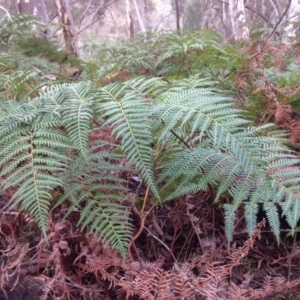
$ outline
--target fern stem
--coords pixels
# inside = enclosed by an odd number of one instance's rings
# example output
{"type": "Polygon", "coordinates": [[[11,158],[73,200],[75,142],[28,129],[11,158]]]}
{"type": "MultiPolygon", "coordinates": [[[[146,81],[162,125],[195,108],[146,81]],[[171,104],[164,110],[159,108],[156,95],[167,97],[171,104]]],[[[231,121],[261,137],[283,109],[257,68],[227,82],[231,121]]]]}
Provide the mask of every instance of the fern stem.
{"type": "Polygon", "coordinates": [[[141,209],[141,215],[144,211],[145,207],[148,196],[149,195],[150,187],[148,186],[146,190],[145,197],[144,195],[143,203],[141,209]]]}
{"type": "Polygon", "coordinates": [[[175,133],[173,129],[170,130],[172,134],[182,142],[187,148],[191,148],[180,136],[175,133]]]}
{"type": "Polygon", "coordinates": [[[161,240],[157,237],[146,227],[143,228],[150,234],[150,235],[164,246],[172,257],[174,261],[174,262],[178,264],[178,262],[175,256],[174,255],[172,250],[161,240]]]}
{"type": "MultiPolygon", "coordinates": [[[[293,258],[291,256],[291,260],[290,258],[288,265],[288,270],[287,281],[290,281],[291,274],[292,262],[293,258]]],[[[296,244],[296,239],[298,231],[298,227],[294,234],[292,247],[291,254],[293,254],[295,250],[296,244]]]]}
{"type": "MultiPolygon", "coordinates": [[[[168,258],[167,257],[166,263],[167,265],[171,263],[170,261],[173,256],[174,258],[173,252],[175,243],[182,232],[179,228],[178,219],[174,227],[174,232],[172,241],[168,258]],[[178,232],[179,230],[179,234],[178,232]]],[[[182,205],[181,210],[178,215],[181,216],[182,216],[183,212],[185,208],[184,205],[182,205]]]]}
{"type": "Polygon", "coordinates": [[[88,249],[89,254],[92,254],[93,252],[93,251],[90,246],[90,244],[84,232],[80,232],[81,236],[81,237],[83,241],[86,245],[88,249]]]}
{"type": "Polygon", "coordinates": [[[139,229],[138,231],[132,239],[131,239],[128,250],[129,250],[129,254],[131,257],[131,259],[133,259],[130,251],[132,246],[134,246],[134,243],[141,234],[144,229],[146,219],[149,214],[157,204],[158,203],[154,203],[151,207],[147,212],[144,212],[144,211],[149,193],[150,189],[150,187],[148,186],[144,197],[142,206],[141,210],[139,214],[141,220],[141,224],[139,229]]]}
{"type": "Polygon", "coordinates": [[[178,79],[183,66],[184,60],[185,62],[186,54],[184,53],[182,61],[181,60],[180,66],[177,73],[176,78],[177,79],[178,79]]]}

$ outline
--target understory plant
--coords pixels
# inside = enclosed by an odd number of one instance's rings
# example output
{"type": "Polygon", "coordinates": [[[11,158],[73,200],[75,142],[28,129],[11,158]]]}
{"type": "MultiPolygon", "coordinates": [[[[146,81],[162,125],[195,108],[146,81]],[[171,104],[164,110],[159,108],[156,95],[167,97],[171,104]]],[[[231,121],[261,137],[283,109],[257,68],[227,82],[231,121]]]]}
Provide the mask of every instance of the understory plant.
{"type": "MultiPolygon", "coordinates": [[[[272,123],[257,125],[248,119],[246,110],[238,109],[233,88],[227,88],[226,78],[231,76],[230,64],[225,58],[228,50],[221,48],[216,35],[194,33],[190,36],[178,37],[172,34],[165,40],[164,46],[170,49],[163,54],[155,51],[147,58],[143,48],[136,61],[128,48],[115,48],[110,57],[111,62],[100,66],[93,62],[86,64],[85,73],[78,79],[69,78],[65,82],[36,69],[34,59],[28,69],[21,69],[12,65],[13,55],[1,53],[0,150],[0,167],[1,193],[10,193],[9,210],[18,207],[32,217],[46,238],[49,215],[60,207],[68,207],[65,217],[76,216],[77,225],[83,233],[94,233],[100,240],[118,250],[125,258],[133,232],[133,224],[130,218],[130,207],[138,196],[131,193],[126,183],[124,172],[134,172],[146,189],[144,200],[157,206],[182,196],[187,196],[202,191],[207,191],[215,203],[221,200],[225,211],[225,231],[228,242],[232,241],[237,209],[242,206],[245,212],[248,234],[252,234],[256,228],[258,208],[262,204],[273,232],[279,241],[279,217],[278,208],[282,209],[293,232],[300,217],[300,181],[299,158],[290,147],[287,132],[272,123]],[[212,57],[222,66],[217,71],[208,64],[212,57]],[[108,131],[108,138],[100,134],[108,131]]],[[[243,56],[232,51],[230,55],[239,63],[243,56]]],[[[44,57],[36,57],[36,62],[50,62],[44,57]]],[[[57,76],[57,65],[50,70],[57,76]]]]}
{"type": "Polygon", "coordinates": [[[235,214],[238,207],[244,204],[248,233],[252,233],[256,226],[256,217],[259,203],[263,203],[271,228],[279,239],[279,217],[276,206],[281,206],[293,230],[299,218],[299,158],[285,145],[285,133],[272,125],[254,126],[243,117],[243,112],[235,109],[233,98],[216,89],[213,82],[195,78],[176,81],[171,85],[157,78],[135,78],[127,81],[114,83],[100,88],[94,88],[92,82],[86,81],[70,84],[53,86],[32,99],[1,101],[0,114],[1,191],[14,190],[9,204],[10,208],[18,206],[33,217],[43,233],[47,237],[47,225],[50,207],[68,203],[68,214],[75,212],[79,213],[78,226],[89,232],[95,232],[104,242],[109,243],[125,256],[132,231],[128,209],[122,206],[122,201],[129,198],[121,177],[116,175],[125,170],[118,161],[125,158],[151,192],[148,198],[159,204],[180,196],[192,194],[202,190],[210,191],[215,201],[227,194],[229,201],[224,205],[227,240],[231,240],[235,222],[235,214]],[[92,143],[90,137],[93,132],[108,127],[119,146],[110,145],[104,149],[101,140],[92,143]]]}

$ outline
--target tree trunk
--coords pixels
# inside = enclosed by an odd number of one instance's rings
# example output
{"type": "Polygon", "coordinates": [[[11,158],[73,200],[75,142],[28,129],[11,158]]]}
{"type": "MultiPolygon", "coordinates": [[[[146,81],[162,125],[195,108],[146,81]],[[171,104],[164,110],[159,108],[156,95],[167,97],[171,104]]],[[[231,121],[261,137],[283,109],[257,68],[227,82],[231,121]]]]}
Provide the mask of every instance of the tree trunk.
{"type": "Polygon", "coordinates": [[[273,8],[277,15],[278,19],[278,21],[281,17],[281,13],[280,8],[277,2],[278,1],[270,0],[270,2],[273,8]]]}
{"type": "Polygon", "coordinates": [[[289,37],[295,37],[297,32],[296,27],[293,23],[295,22],[299,22],[300,20],[300,0],[291,0],[290,5],[288,12],[287,20],[289,23],[286,29],[286,31],[289,37]]]}
{"type": "Polygon", "coordinates": [[[46,8],[44,0],[18,0],[18,12],[21,13],[38,16],[45,21],[49,20],[46,12],[46,8]]]}
{"type": "Polygon", "coordinates": [[[243,0],[229,0],[229,6],[231,22],[233,34],[235,39],[248,39],[249,37],[249,29],[246,25],[246,20],[244,2],[243,0]]]}
{"type": "MultiPolygon", "coordinates": [[[[140,25],[140,28],[143,33],[146,32],[146,27],[144,21],[146,20],[143,20],[142,15],[138,6],[136,0],[133,0],[133,2],[135,9],[139,25],[140,25]]],[[[141,4],[144,5],[144,3],[141,4]]]]}
{"type": "Polygon", "coordinates": [[[129,37],[132,38],[133,38],[135,34],[133,20],[131,13],[131,9],[130,0],[125,0],[126,8],[126,14],[127,24],[129,31],[129,37]]]}
{"type": "Polygon", "coordinates": [[[146,11],[146,0],[140,0],[140,13],[142,21],[144,25],[145,30],[147,31],[147,26],[146,11]]]}
{"type": "Polygon", "coordinates": [[[56,2],[57,7],[61,23],[62,23],[63,27],[63,34],[65,42],[66,49],[68,53],[78,56],[78,53],[75,41],[73,31],[72,33],[73,25],[74,25],[72,15],[69,6],[68,0],[55,0],[56,2]]]}
{"type": "Polygon", "coordinates": [[[40,17],[45,23],[45,27],[40,30],[40,31],[36,33],[36,37],[43,38],[47,38],[48,34],[49,33],[47,24],[48,18],[48,17],[44,0],[18,0],[17,5],[17,12],[20,13],[36,16],[40,17]]]}
{"type": "Polygon", "coordinates": [[[178,0],[175,0],[176,17],[176,27],[178,35],[182,34],[181,33],[180,24],[180,16],[179,5],[178,0]]]}
{"type": "Polygon", "coordinates": [[[227,40],[232,34],[232,29],[230,25],[229,12],[229,8],[228,3],[224,2],[221,3],[222,7],[222,19],[223,29],[223,33],[226,39],[227,40]]]}

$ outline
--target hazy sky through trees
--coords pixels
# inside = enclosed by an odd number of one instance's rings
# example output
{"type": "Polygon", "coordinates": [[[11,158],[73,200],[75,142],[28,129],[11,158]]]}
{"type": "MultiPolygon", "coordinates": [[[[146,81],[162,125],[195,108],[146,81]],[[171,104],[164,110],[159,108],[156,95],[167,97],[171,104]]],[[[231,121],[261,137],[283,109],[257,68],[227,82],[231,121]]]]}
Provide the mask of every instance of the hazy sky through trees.
{"type": "Polygon", "coordinates": [[[40,16],[44,20],[49,20],[58,26],[55,33],[61,31],[67,47],[70,51],[76,51],[73,37],[80,46],[88,39],[95,38],[102,40],[129,37],[139,33],[148,31],[177,30],[179,34],[181,30],[190,29],[194,30],[207,28],[218,32],[225,39],[247,39],[251,33],[260,28],[264,28],[277,35],[296,36],[300,17],[300,0],[258,0],[254,1],[236,0],[221,1],[217,0],[120,0],[35,0],[21,0],[9,2],[4,0],[0,0],[2,16],[6,14],[5,9],[12,14],[21,12],[40,16]]]}

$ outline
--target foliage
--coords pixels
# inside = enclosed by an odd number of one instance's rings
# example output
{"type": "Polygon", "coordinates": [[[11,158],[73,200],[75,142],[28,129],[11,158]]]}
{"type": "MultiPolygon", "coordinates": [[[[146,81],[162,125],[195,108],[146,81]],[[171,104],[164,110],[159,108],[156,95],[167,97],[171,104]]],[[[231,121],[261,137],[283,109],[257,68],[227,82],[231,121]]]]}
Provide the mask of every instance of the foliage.
{"type": "MultiPolygon", "coordinates": [[[[279,222],[278,207],[281,207],[292,229],[296,227],[300,214],[299,158],[289,147],[286,133],[272,124],[255,125],[246,115],[245,109],[252,108],[258,95],[250,96],[248,90],[265,76],[257,70],[261,77],[255,79],[247,73],[247,77],[235,71],[250,66],[249,58],[232,47],[221,47],[219,36],[209,31],[200,31],[178,36],[173,34],[141,37],[131,43],[101,44],[102,61],[79,65],[85,68],[84,80],[67,79],[65,83],[50,79],[32,63],[25,68],[13,64],[14,54],[1,54],[0,59],[1,66],[0,145],[1,191],[14,190],[8,208],[18,207],[32,216],[46,238],[50,207],[68,206],[66,217],[78,213],[78,226],[85,232],[94,232],[104,241],[120,251],[125,258],[132,232],[132,226],[128,211],[122,205],[123,199],[128,199],[125,181],[122,174],[126,171],[121,162],[126,159],[152,193],[147,200],[156,204],[196,193],[203,190],[208,191],[213,201],[224,201],[226,236],[231,241],[234,229],[237,209],[241,206],[245,208],[248,234],[256,229],[258,206],[262,202],[273,232],[279,240],[279,222]],[[94,133],[108,129],[110,138],[104,146],[102,138],[93,142],[91,138],[94,133]],[[233,96],[233,81],[236,85],[235,92],[245,100],[238,105],[233,96]],[[116,153],[120,146],[121,155],[116,153]],[[111,139],[115,139],[116,147],[111,139]]],[[[33,55],[35,59],[46,59],[52,71],[56,69],[60,51],[54,47],[41,58],[41,52],[32,52],[38,42],[45,46],[45,40],[30,40],[21,55],[25,57],[33,55]]],[[[283,85],[296,83],[297,79],[286,75],[286,70],[273,77],[272,68],[275,52],[264,56],[265,61],[270,63],[269,70],[270,82],[283,85]]],[[[293,68],[293,59],[286,57],[287,68],[293,68]]],[[[12,46],[18,51],[18,45],[25,45],[23,40],[12,46]]]]}

